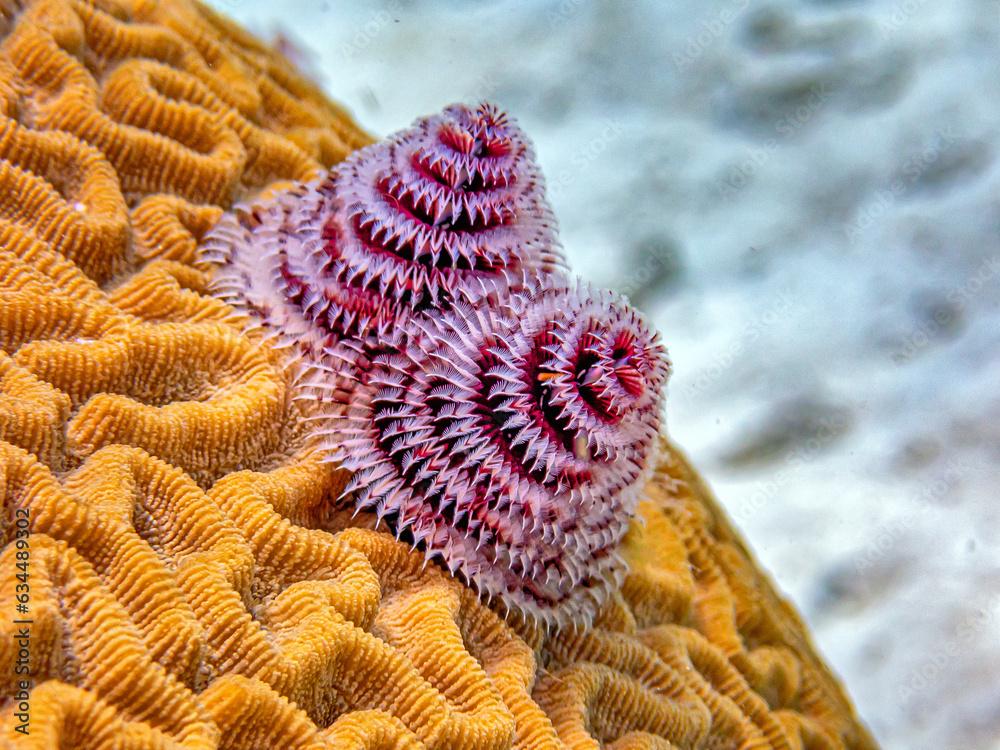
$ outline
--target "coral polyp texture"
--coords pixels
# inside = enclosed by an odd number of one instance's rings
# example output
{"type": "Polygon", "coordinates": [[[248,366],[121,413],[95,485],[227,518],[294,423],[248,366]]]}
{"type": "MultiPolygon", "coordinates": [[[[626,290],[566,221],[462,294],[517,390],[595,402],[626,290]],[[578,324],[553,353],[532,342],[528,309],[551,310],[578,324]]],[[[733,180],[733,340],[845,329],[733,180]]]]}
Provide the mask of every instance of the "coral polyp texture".
{"type": "Polygon", "coordinates": [[[544,185],[527,138],[513,120],[493,105],[483,104],[475,109],[455,104],[438,115],[419,119],[409,128],[357,152],[318,180],[277,191],[270,198],[235,207],[204,240],[204,260],[216,267],[214,286],[220,295],[281,343],[294,342],[302,352],[320,355],[344,339],[381,341],[414,313],[516,289],[522,278],[561,274],[565,264],[557,242],[554,219],[545,197],[544,185]]]}
{"type": "MultiPolygon", "coordinates": [[[[330,518],[329,509],[352,476],[310,446],[314,425],[289,380],[288,353],[272,349],[211,292],[211,278],[197,260],[207,232],[232,206],[318,179],[372,139],[270,49],[213,11],[188,0],[26,0],[5,4],[0,24],[0,405],[0,747],[159,750],[233,749],[472,750],[595,748],[774,748],[809,750],[875,747],[837,683],[817,657],[802,623],[774,591],[681,454],[664,442],[655,474],[638,492],[637,515],[618,546],[629,569],[585,629],[552,631],[502,616],[457,578],[375,526],[375,513],[330,518]],[[29,674],[18,671],[25,628],[29,674]]],[[[578,378],[605,416],[628,408],[639,379],[617,356],[599,356],[578,378]]],[[[563,364],[544,371],[567,378],[581,367],[563,364]]]]}
{"type": "Polygon", "coordinates": [[[610,293],[579,286],[559,289],[530,288],[484,306],[460,302],[444,313],[416,318],[399,352],[380,354],[361,374],[343,419],[332,418],[325,442],[354,476],[348,486],[359,506],[388,517],[389,525],[474,584],[486,596],[546,623],[588,623],[624,578],[624,565],[616,550],[634,510],[659,432],[661,397],[669,369],[664,348],[639,314],[610,293]]]}

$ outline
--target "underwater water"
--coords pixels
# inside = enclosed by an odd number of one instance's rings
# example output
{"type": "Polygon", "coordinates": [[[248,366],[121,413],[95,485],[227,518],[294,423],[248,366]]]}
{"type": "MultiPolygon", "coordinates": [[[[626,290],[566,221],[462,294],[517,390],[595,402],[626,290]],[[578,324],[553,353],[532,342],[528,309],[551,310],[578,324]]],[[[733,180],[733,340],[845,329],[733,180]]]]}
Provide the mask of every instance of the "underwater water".
{"type": "Polygon", "coordinates": [[[265,36],[281,35],[289,55],[374,133],[386,134],[453,101],[495,100],[513,114],[534,140],[573,269],[589,280],[624,291],[658,324],[675,363],[667,404],[669,431],[704,473],[759,557],[810,623],[819,648],[842,678],[865,720],[885,748],[1000,748],[1000,505],[997,501],[1000,426],[1000,4],[995,0],[839,0],[611,2],[313,1],[218,0],[213,5],[265,36]]]}

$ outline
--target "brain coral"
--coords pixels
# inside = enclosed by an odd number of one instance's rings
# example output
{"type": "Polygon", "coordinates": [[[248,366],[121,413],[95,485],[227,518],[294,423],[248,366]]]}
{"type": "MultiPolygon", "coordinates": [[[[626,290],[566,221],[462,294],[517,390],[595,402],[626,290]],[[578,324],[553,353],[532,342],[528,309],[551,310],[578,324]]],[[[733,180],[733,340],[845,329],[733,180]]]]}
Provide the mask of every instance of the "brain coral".
{"type": "Polygon", "coordinates": [[[195,262],[199,243],[224,210],[276,183],[310,181],[371,139],[270,50],[212,11],[189,0],[24,0],[3,5],[0,27],[0,491],[5,511],[0,516],[0,748],[312,748],[757,748],[822,749],[875,747],[835,680],[814,653],[802,624],[757,568],[702,484],[675,448],[664,442],[658,469],[637,500],[640,517],[621,542],[630,570],[585,631],[547,634],[525,622],[506,622],[466,587],[387,534],[372,530],[374,518],[330,519],[324,510],[350,479],[349,473],[318,458],[303,440],[306,428],[279,355],[243,330],[233,310],[208,295],[208,277],[195,262]]]}

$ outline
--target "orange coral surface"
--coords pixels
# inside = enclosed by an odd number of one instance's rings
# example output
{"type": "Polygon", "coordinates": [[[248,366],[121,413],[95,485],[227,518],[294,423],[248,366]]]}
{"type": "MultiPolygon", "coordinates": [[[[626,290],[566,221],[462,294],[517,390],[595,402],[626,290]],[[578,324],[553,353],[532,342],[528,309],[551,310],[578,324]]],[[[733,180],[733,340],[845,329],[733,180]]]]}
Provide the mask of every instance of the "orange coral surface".
{"type": "Polygon", "coordinates": [[[624,547],[632,568],[624,587],[589,631],[548,634],[498,616],[462,585],[392,538],[328,510],[347,477],[310,452],[302,419],[278,356],[244,335],[229,309],[206,294],[207,277],[194,263],[198,241],[226,207],[278,181],[307,179],[371,139],[271,50],[211,11],[188,0],[39,0],[0,4],[0,490],[4,504],[0,568],[0,747],[51,748],[599,748],[787,748],[795,750],[874,747],[838,685],[815,655],[799,618],[774,592],[683,458],[669,444],[624,547]]]}

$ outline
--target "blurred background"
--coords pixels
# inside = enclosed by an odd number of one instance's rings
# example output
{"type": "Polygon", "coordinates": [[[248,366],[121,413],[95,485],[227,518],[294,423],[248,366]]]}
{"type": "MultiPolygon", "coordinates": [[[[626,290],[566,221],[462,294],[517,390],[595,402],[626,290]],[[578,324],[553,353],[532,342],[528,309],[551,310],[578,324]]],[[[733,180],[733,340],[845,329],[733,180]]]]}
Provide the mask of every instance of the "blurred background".
{"type": "Polygon", "coordinates": [[[656,322],[670,348],[676,370],[668,394],[668,430],[701,469],[761,560],[812,626],[818,646],[844,680],[866,722],[886,748],[1000,748],[1000,361],[1000,0],[680,0],[471,2],[467,0],[384,0],[380,2],[216,0],[216,7],[277,44],[374,133],[384,135],[454,101],[495,100],[511,112],[534,140],[570,260],[578,274],[624,292],[656,322]]]}

